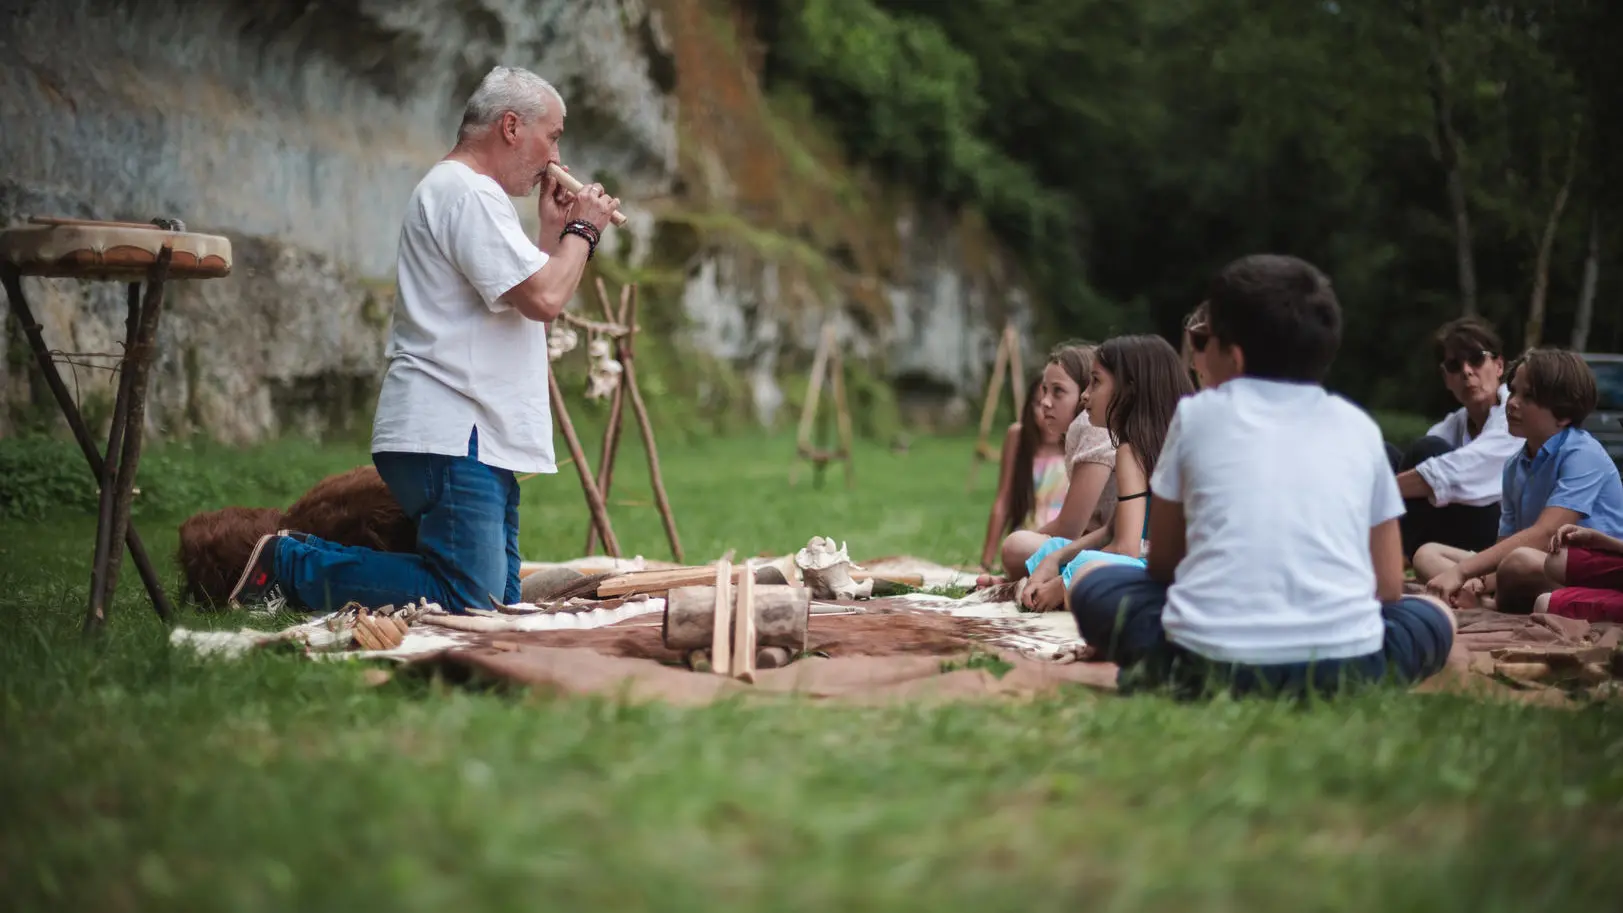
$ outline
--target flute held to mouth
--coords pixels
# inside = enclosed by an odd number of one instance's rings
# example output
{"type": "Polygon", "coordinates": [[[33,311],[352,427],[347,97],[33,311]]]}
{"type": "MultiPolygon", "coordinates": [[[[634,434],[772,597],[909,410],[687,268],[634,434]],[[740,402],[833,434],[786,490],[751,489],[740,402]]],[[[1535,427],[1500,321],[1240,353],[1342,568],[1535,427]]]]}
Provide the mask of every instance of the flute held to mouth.
{"type": "MultiPolygon", "coordinates": [[[[584,189],[584,185],[555,162],[547,164],[547,171],[567,190],[572,193],[579,193],[584,189]]],[[[625,214],[617,210],[611,214],[610,219],[617,226],[623,226],[627,220],[625,214]]]]}

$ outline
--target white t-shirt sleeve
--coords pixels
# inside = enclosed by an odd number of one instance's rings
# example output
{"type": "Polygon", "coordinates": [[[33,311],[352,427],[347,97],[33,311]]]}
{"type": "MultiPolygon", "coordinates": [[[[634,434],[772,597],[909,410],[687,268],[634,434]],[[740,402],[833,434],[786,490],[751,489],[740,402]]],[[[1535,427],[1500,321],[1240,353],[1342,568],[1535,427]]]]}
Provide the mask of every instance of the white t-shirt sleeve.
{"type": "Polygon", "coordinates": [[[1419,463],[1414,469],[1432,489],[1431,502],[1439,507],[1459,503],[1476,504],[1490,503],[1499,499],[1504,465],[1522,445],[1522,441],[1510,435],[1502,407],[1495,407],[1478,438],[1450,452],[1419,463]]]}
{"type": "Polygon", "coordinates": [[[492,191],[472,187],[450,210],[444,226],[444,246],[449,258],[477,292],[490,310],[501,311],[510,308],[499,298],[543,267],[549,258],[525,233],[510,200],[492,191]]]}
{"type": "Polygon", "coordinates": [[[1184,406],[1189,402],[1186,400],[1176,408],[1165,438],[1160,456],[1150,481],[1150,487],[1154,498],[1174,502],[1183,502],[1182,469],[1182,430],[1185,411],[1184,406]]]}
{"type": "Polygon", "coordinates": [[[1370,506],[1370,528],[1374,527],[1393,519],[1403,516],[1405,509],[1395,476],[1391,471],[1379,433],[1372,428],[1371,443],[1369,449],[1374,478],[1370,506]]]}

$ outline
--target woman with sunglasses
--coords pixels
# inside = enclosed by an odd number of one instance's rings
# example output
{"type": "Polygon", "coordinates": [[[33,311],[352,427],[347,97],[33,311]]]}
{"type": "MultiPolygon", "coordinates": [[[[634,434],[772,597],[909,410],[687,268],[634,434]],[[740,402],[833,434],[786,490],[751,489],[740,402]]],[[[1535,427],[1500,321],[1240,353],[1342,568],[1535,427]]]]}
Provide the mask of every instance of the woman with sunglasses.
{"type": "Polygon", "coordinates": [[[1434,542],[1475,552],[1492,546],[1497,540],[1504,466],[1525,443],[1509,433],[1504,407],[1509,395],[1503,381],[1504,366],[1501,341],[1492,327],[1476,317],[1461,317],[1442,326],[1433,338],[1444,384],[1461,406],[1435,425],[1403,454],[1389,444],[1388,451],[1407,510],[1400,522],[1405,559],[1410,559],[1422,544],[1434,542]]]}

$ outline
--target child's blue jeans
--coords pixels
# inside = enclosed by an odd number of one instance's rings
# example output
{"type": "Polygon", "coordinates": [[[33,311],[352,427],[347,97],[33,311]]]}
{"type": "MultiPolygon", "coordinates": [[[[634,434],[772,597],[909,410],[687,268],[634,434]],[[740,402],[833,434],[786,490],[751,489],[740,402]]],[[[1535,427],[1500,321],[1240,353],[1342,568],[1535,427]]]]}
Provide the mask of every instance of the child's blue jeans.
{"type": "Polygon", "coordinates": [[[1117,684],[1121,691],[1166,689],[1179,698],[1197,698],[1222,690],[1236,696],[1256,694],[1280,697],[1301,697],[1310,692],[1326,697],[1384,682],[1411,685],[1442,671],[1454,641],[1450,619],[1436,606],[1421,597],[1407,596],[1381,606],[1384,631],[1382,650],[1363,656],[1312,662],[1254,665],[1213,661],[1169,641],[1161,624],[1168,586],[1151,579],[1146,569],[1126,566],[1098,567],[1068,589],[1071,610],[1084,640],[1120,667],[1117,684]]]}
{"type": "Polygon", "coordinates": [[[372,455],[375,467],[409,519],[418,523],[417,554],[388,553],[337,544],[312,537],[303,542],[287,537],[277,542],[276,577],[291,604],[315,611],[333,611],[353,601],[369,607],[407,604],[425,598],[450,612],[461,613],[468,607],[489,608],[493,598],[509,605],[520,599],[517,541],[519,493],[515,473],[478,462],[477,430],[473,432],[467,457],[414,453],[383,452],[372,455]]]}

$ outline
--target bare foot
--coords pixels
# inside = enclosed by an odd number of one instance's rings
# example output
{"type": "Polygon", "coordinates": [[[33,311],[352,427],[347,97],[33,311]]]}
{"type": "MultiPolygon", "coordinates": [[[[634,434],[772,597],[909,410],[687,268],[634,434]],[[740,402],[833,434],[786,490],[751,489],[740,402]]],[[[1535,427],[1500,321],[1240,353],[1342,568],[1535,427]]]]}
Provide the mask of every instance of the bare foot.
{"type": "Polygon", "coordinates": [[[976,577],[975,589],[983,589],[1000,585],[1008,581],[1003,577],[994,575],[983,574],[976,577]]]}

